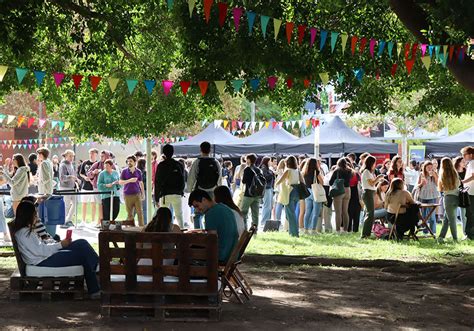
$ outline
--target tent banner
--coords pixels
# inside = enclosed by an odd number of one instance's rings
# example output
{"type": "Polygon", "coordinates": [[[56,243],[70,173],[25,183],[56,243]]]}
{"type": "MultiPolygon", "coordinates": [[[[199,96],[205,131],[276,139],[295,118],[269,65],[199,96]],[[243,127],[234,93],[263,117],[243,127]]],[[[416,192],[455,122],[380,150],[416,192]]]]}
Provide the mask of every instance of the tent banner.
{"type": "Polygon", "coordinates": [[[409,158],[410,160],[414,160],[418,162],[421,162],[425,160],[426,148],[426,146],[409,145],[409,158]]]}

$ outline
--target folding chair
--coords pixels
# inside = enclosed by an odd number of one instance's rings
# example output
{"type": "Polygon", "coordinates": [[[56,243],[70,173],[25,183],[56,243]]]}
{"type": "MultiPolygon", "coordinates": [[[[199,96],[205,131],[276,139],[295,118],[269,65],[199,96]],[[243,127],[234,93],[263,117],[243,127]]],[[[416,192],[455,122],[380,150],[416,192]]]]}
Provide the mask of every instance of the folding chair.
{"type": "Polygon", "coordinates": [[[397,229],[397,225],[400,208],[403,206],[401,205],[399,205],[399,206],[394,217],[391,230],[388,238],[389,240],[394,238],[398,240],[402,240],[404,236],[408,239],[418,240],[418,239],[414,233],[410,230],[410,231],[409,235],[403,235],[402,234],[402,238],[399,238],[399,237],[397,229]]]}

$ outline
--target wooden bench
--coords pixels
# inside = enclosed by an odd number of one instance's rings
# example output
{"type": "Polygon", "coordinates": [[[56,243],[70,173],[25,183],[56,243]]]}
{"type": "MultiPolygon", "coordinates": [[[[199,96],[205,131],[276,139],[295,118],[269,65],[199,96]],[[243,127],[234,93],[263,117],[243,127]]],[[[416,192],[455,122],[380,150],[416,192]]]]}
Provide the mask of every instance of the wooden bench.
{"type": "Polygon", "coordinates": [[[13,227],[13,222],[8,222],[9,227],[18,268],[10,277],[10,300],[19,300],[28,297],[36,297],[45,300],[50,300],[54,298],[62,298],[65,296],[71,296],[78,301],[84,299],[84,279],[82,266],[78,268],[82,270],[82,276],[58,276],[62,272],[66,271],[67,274],[72,269],[78,269],[77,267],[55,268],[51,268],[33,267],[41,272],[42,276],[34,275],[36,276],[28,275],[27,268],[32,266],[27,266],[23,260],[16,241],[15,233],[13,227]]]}
{"type": "Polygon", "coordinates": [[[100,279],[102,292],[101,307],[102,316],[109,316],[117,314],[141,315],[145,313],[161,320],[198,321],[219,320],[221,311],[222,293],[220,283],[218,279],[218,241],[216,233],[142,233],[122,231],[102,231],[99,235],[100,279]]]}

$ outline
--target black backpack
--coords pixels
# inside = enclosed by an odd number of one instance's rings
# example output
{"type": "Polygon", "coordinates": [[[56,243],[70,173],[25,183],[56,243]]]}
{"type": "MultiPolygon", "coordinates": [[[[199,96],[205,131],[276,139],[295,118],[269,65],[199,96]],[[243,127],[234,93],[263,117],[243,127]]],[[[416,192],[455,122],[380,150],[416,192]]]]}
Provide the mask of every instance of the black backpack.
{"type": "Polygon", "coordinates": [[[253,171],[254,175],[250,185],[248,188],[248,193],[253,197],[263,197],[265,191],[266,185],[266,181],[265,177],[260,169],[251,167],[250,170],[253,171]]]}
{"type": "Polygon", "coordinates": [[[214,188],[218,185],[219,175],[219,170],[217,162],[214,158],[200,158],[198,163],[197,186],[205,190],[214,188]]]}
{"type": "Polygon", "coordinates": [[[182,194],[185,187],[184,170],[182,166],[178,161],[172,160],[167,174],[165,188],[166,191],[172,194],[182,194]]]}

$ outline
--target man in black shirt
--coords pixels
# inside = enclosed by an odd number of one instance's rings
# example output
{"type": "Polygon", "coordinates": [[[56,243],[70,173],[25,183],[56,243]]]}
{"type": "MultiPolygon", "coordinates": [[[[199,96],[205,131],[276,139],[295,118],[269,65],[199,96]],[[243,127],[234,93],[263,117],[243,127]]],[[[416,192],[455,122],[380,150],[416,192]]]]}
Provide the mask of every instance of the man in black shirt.
{"type": "MultiPolygon", "coordinates": [[[[81,192],[88,193],[94,191],[92,180],[86,175],[92,166],[97,160],[98,150],[94,148],[89,150],[89,159],[83,162],[82,163],[79,169],[79,175],[82,181],[81,184],[81,192]]],[[[82,221],[79,226],[85,226],[87,214],[87,206],[91,204],[91,210],[92,216],[91,220],[94,221],[96,214],[96,207],[97,199],[100,198],[100,195],[81,195],[82,209],[82,221]]]]}

